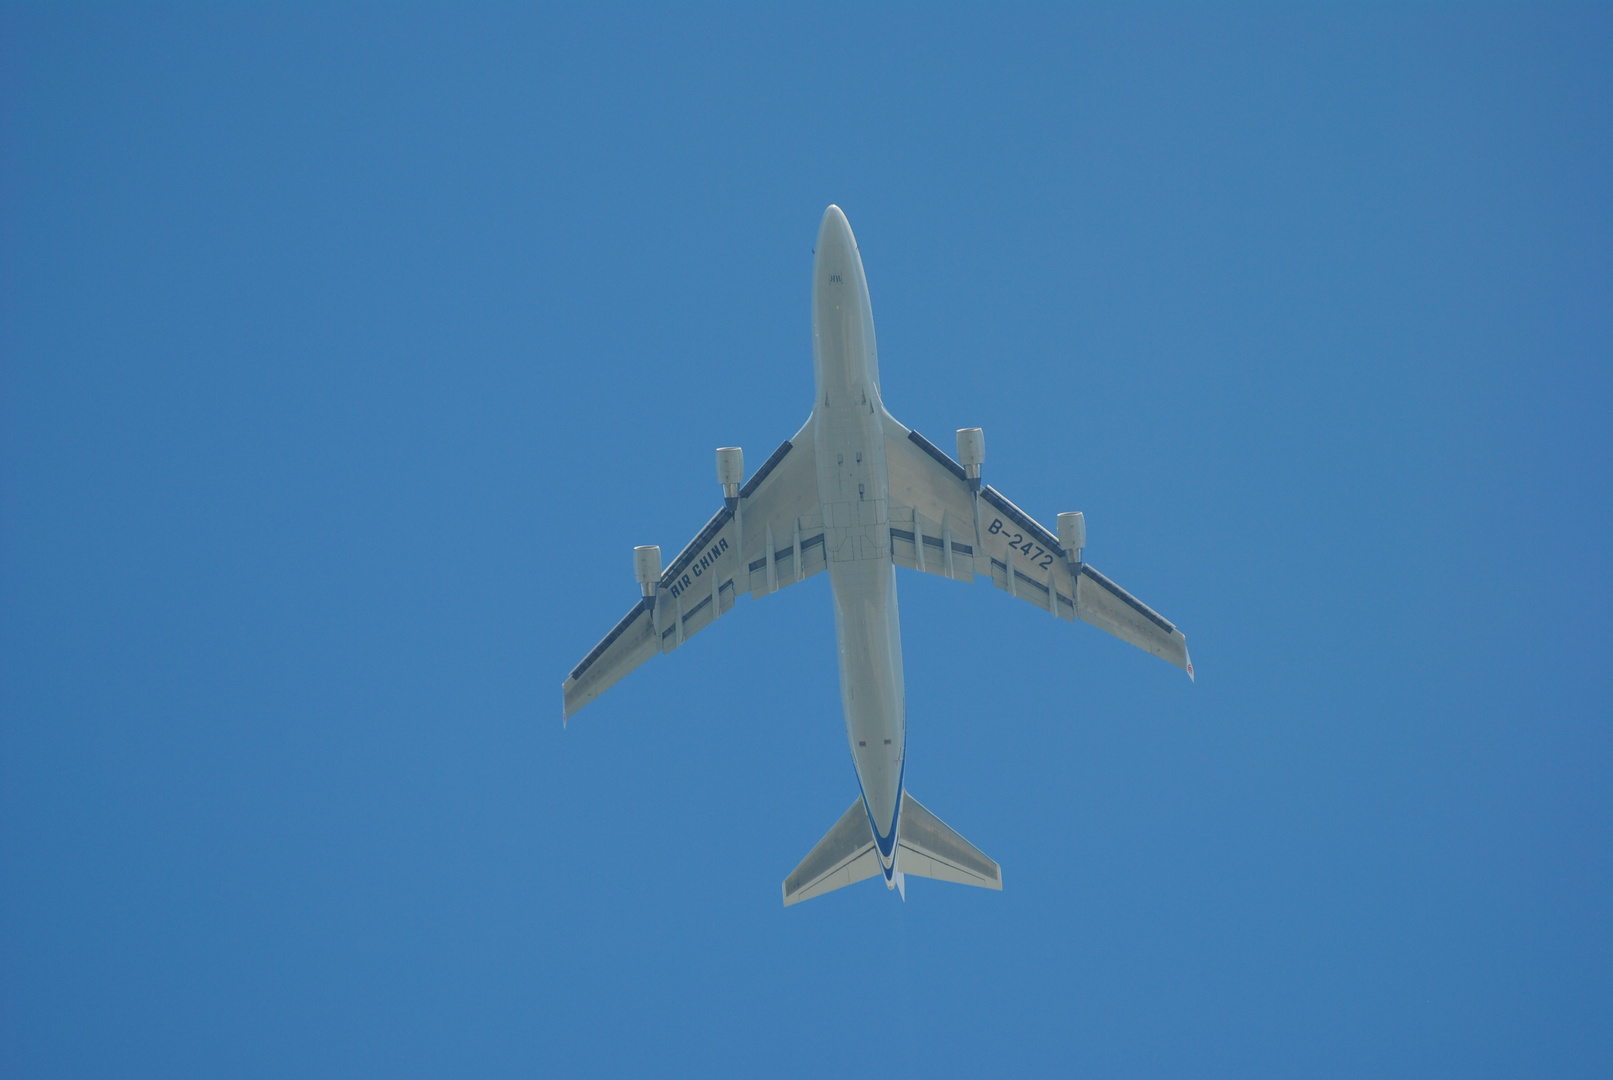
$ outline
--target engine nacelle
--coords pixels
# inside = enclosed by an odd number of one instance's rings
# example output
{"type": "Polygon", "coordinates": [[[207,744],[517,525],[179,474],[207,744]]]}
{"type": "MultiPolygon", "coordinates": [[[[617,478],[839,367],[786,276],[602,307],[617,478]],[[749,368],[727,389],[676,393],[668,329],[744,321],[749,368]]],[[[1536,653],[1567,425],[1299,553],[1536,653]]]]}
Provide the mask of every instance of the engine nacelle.
{"type": "Polygon", "coordinates": [[[984,443],[983,430],[979,428],[967,428],[957,430],[958,460],[963,466],[972,488],[980,487],[981,468],[984,458],[984,443]]]}
{"type": "Polygon", "coordinates": [[[742,449],[738,447],[719,447],[716,452],[716,463],[718,479],[724,490],[724,496],[731,510],[738,497],[740,488],[744,479],[744,470],[742,449]]]}
{"type": "Polygon", "coordinates": [[[649,597],[654,596],[655,589],[662,572],[661,552],[659,546],[647,545],[634,547],[634,566],[635,578],[641,586],[642,596],[649,597]]]}
{"type": "Polygon", "coordinates": [[[1059,542],[1066,552],[1067,558],[1073,563],[1081,562],[1081,554],[1086,542],[1086,533],[1083,514],[1079,512],[1068,512],[1057,515],[1057,530],[1059,542]]]}

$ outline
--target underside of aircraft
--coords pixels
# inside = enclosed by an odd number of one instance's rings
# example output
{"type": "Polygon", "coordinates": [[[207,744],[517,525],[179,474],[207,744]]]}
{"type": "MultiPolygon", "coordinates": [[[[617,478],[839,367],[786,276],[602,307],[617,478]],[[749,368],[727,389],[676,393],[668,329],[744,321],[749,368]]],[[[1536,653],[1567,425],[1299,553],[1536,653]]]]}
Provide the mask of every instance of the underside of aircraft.
{"type": "Polygon", "coordinates": [[[658,546],[637,547],[633,562],[642,597],[563,681],[564,718],[568,718],[655,654],[673,652],[734,607],[741,592],[756,600],[829,570],[847,734],[860,788],[858,799],[782,883],[786,906],[879,874],[905,897],[906,874],[1001,889],[1001,868],[905,791],[906,711],[894,566],[968,583],[979,579],[1066,622],[1083,621],[1194,674],[1183,634],[1174,625],[1084,561],[1085,522],[1081,512],[1060,514],[1051,532],[981,478],[985,438],[977,427],[957,431],[957,460],[895,419],[883,406],[867,284],[855,240],[840,208],[831,205],[823,216],[815,252],[813,295],[815,398],[812,416],[747,481],[738,447],[717,450],[717,470],[725,501],[706,525],[663,570],[658,546]]]}

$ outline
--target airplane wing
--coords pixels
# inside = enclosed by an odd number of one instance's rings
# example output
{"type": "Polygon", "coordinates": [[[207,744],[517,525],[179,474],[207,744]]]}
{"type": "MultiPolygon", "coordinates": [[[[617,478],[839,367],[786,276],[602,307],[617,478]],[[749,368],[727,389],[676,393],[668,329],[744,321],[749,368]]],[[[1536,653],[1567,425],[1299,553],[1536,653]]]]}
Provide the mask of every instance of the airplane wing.
{"type": "Polygon", "coordinates": [[[893,559],[898,565],[960,580],[989,575],[996,587],[1068,621],[1081,620],[1183,668],[1192,678],[1193,670],[1183,635],[1175,626],[1090,565],[1069,558],[1056,537],[989,484],[974,492],[963,467],[932,443],[886,414],[886,451],[891,504],[890,512],[893,559]]]}
{"type": "Polygon", "coordinates": [[[810,421],[793,438],[783,443],[742,488],[732,506],[724,505],[666,568],[657,583],[654,597],[640,600],[573,670],[563,684],[564,716],[568,718],[655,654],[673,651],[732,608],[740,591],[759,598],[825,570],[824,531],[817,488],[816,462],[810,421]]]}

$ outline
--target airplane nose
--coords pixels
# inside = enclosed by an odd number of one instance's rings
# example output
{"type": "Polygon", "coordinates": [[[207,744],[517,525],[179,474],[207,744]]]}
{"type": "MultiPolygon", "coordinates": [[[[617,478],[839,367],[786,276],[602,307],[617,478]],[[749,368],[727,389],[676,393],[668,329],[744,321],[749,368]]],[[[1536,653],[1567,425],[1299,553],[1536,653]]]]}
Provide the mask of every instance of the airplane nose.
{"type": "Polygon", "coordinates": [[[821,221],[818,242],[818,248],[843,245],[847,247],[855,248],[855,242],[847,218],[837,205],[831,204],[826,210],[821,221]]]}

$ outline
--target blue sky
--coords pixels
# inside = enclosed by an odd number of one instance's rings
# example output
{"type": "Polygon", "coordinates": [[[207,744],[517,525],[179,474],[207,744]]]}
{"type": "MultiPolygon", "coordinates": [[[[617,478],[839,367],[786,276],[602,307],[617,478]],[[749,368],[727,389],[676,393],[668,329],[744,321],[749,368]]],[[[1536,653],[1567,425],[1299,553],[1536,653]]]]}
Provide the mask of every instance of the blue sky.
{"type": "Polygon", "coordinates": [[[879,1075],[1599,1076],[1613,1068],[1608,666],[1613,310],[1613,21],[1605,7],[829,9],[6,8],[0,26],[0,1067],[13,1076],[879,1075]],[[824,580],[740,607],[678,654],[653,661],[561,729],[559,682],[634,600],[630,547],[680,548],[719,504],[711,448],[737,443],[755,467],[810,410],[809,248],[830,201],[848,212],[869,274],[887,406],[944,447],[961,425],[986,429],[986,478],[1042,520],[1083,509],[1091,561],[1186,630],[1199,681],[1087,627],[1058,624],[988,587],[901,576],[911,790],[1004,866],[1001,894],[917,881],[903,903],[872,882],[784,911],[778,883],[853,799],[824,580]]]}

